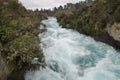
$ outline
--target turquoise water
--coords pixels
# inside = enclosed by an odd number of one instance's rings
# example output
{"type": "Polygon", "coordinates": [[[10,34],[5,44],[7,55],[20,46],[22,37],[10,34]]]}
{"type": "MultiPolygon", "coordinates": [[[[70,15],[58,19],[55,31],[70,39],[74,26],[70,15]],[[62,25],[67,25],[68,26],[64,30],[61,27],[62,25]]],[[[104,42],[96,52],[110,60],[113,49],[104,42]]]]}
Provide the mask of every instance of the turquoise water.
{"type": "Polygon", "coordinates": [[[56,18],[50,17],[46,20],[43,20],[42,23],[44,23],[46,25],[47,29],[47,31],[40,34],[41,42],[43,42],[39,45],[42,47],[44,53],[45,59],[47,65],[45,69],[41,68],[37,71],[30,71],[25,75],[26,80],[120,80],[120,52],[118,52],[113,48],[112,47],[100,42],[96,42],[95,40],[90,37],[88,37],[79,33],[76,31],[69,29],[62,28],[57,22],[56,18]]]}

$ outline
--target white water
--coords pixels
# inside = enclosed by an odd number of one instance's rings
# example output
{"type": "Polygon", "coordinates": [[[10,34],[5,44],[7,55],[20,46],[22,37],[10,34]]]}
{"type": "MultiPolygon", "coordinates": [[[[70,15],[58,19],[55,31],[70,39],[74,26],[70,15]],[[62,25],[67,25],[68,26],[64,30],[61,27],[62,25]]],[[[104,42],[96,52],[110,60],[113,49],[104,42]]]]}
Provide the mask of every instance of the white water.
{"type": "Polygon", "coordinates": [[[90,37],[85,36],[73,30],[69,29],[61,28],[57,22],[58,21],[54,18],[50,18],[47,20],[42,21],[42,23],[46,24],[47,28],[47,32],[45,32],[39,35],[41,39],[42,43],[40,44],[43,49],[44,54],[45,56],[45,60],[47,65],[45,69],[40,68],[40,70],[36,71],[29,71],[26,75],[26,80],[120,80],[120,52],[118,52],[111,47],[105,44],[100,42],[96,42],[95,40],[90,37]]]}

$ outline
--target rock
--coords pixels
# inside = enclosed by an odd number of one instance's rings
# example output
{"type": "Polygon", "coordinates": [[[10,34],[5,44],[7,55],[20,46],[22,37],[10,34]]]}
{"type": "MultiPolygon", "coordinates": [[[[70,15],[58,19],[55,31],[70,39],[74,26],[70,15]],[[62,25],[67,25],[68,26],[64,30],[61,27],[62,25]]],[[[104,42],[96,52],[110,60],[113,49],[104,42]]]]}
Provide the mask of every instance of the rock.
{"type": "Polygon", "coordinates": [[[47,30],[46,27],[46,25],[42,23],[40,23],[40,28],[39,28],[41,33],[47,30]]]}
{"type": "Polygon", "coordinates": [[[116,49],[120,49],[120,42],[116,40],[112,37],[111,37],[107,31],[103,31],[99,36],[92,36],[96,41],[100,41],[109,45],[115,48],[116,49]]]}
{"type": "Polygon", "coordinates": [[[108,26],[107,30],[108,30],[109,35],[115,39],[116,40],[120,42],[120,23],[115,23],[111,26],[108,26]]]}
{"type": "Polygon", "coordinates": [[[102,31],[102,33],[98,36],[92,36],[95,40],[103,42],[111,46],[112,46],[117,49],[120,49],[120,23],[115,23],[112,25],[108,24],[106,29],[102,31]]]}

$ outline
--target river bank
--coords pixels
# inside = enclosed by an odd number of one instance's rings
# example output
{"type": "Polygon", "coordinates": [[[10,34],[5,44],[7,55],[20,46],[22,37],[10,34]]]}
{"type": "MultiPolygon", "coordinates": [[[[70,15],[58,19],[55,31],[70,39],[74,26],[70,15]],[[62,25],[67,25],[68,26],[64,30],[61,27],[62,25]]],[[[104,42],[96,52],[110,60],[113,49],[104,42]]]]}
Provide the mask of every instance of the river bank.
{"type": "MultiPolygon", "coordinates": [[[[43,62],[44,64],[44,59],[43,53],[39,45],[40,41],[38,35],[40,32],[39,25],[40,27],[40,21],[44,18],[42,14],[37,11],[28,10],[17,0],[0,0],[0,80],[24,80],[24,75],[26,72],[27,71],[33,69],[37,69],[33,63],[32,65],[32,60],[37,57],[41,63],[43,62]]],[[[39,66],[41,66],[40,64],[39,66]]]]}
{"type": "Polygon", "coordinates": [[[108,1],[110,0],[102,1],[104,0],[99,0],[91,1],[93,0],[87,1],[83,1],[73,4],[72,3],[64,5],[64,7],[59,7],[53,10],[55,16],[57,17],[58,21],[63,28],[73,29],[77,31],[82,34],[93,37],[95,40],[103,42],[112,46],[116,49],[120,49],[120,13],[120,4],[119,6],[120,1],[119,0],[115,1],[114,0],[108,1]],[[117,5],[114,5],[115,4],[117,5]]]}
{"type": "Polygon", "coordinates": [[[40,39],[41,37],[41,42],[40,44],[43,50],[43,51],[45,57],[46,67],[44,68],[40,68],[39,70],[35,71],[28,71],[25,77],[26,80],[102,80],[119,80],[120,78],[118,71],[119,69],[120,71],[120,62],[119,64],[120,58],[120,52],[119,52],[112,47],[108,45],[98,41],[96,41],[92,38],[79,33],[79,32],[76,31],[71,29],[62,28],[54,17],[50,17],[47,19],[42,21],[42,23],[44,23],[46,25],[47,31],[44,32],[39,34],[40,39]]]}
{"type": "Polygon", "coordinates": [[[113,47],[118,50],[120,50],[120,41],[115,40],[113,37],[108,34],[108,32],[102,32],[104,33],[100,33],[102,34],[98,36],[93,36],[92,34],[91,38],[92,37],[97,41],[99,41],[107,44],[113,47]]]}

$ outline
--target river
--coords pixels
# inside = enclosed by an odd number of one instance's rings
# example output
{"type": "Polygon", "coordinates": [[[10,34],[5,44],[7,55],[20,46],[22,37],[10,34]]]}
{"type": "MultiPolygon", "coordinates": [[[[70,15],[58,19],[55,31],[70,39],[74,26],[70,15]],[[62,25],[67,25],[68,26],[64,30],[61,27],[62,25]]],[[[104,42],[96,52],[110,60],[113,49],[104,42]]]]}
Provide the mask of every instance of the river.
{"type": "Polygon", "coordinates": [[[75,30],[62,28],[54,17],[50,17],[46,20],[43,20],[42,23],[46,25],[47,29],[47,31],[40,34],[41,42],[40,46],[42,47],[45,58],[45,61],[47,65],[45,68],[41,68],[40,66],[40,69],[36,71],[28,71],[25,77],[26,80],[120,80],[120,52],[117,51],[112,47],[104,43],[95,41],[93,38],[85,36],[86,35],[81,34],[76,31],[75,30]]]}

